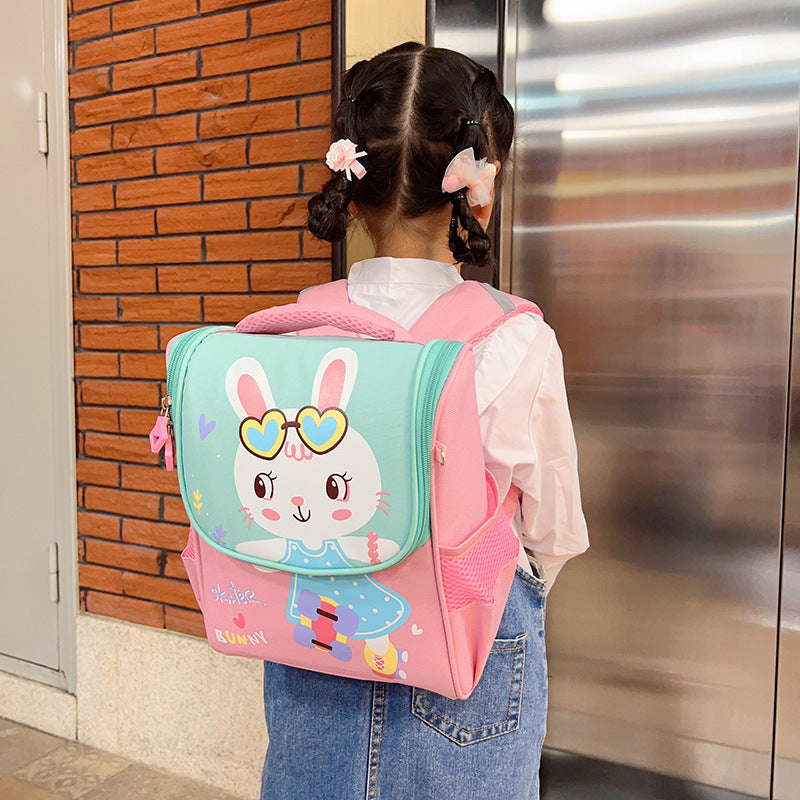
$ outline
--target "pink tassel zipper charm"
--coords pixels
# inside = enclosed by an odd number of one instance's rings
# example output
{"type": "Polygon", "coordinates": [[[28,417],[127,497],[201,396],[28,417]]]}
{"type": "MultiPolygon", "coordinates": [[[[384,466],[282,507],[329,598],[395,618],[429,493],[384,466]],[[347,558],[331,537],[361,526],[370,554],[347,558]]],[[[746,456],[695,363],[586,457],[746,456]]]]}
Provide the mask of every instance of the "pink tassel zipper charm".
{"type": "Polygon", "coordinates": [[[162,398],[162,411],[159,415],[149,435],[151,452],[158,453],[163,449],[164,453],[166,469],[170,471],[174,470],[175,463],[174,458],[174,444],[172,434],[172,423],[169,414],[169,409],[171,402],[169,397],[162,398]]]}

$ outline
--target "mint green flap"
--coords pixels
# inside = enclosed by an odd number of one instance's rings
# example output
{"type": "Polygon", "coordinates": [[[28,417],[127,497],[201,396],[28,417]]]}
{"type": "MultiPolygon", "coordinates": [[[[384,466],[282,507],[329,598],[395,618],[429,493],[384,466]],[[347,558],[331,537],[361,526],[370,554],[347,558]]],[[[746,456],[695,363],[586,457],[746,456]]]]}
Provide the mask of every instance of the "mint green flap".
{"type": "Polygon", "coordinates": [[[251,335],[208,327],[182,335],[172,343],[168,373],[181,493],[192,524],[210,544],[229,555],[262,566],[307,574],[361,574],[383,569],[401,560],[430,537],[429,485],[432,427],[439,396],[462,344],[437,341],[424,345],[345,338],[251,335]]]}

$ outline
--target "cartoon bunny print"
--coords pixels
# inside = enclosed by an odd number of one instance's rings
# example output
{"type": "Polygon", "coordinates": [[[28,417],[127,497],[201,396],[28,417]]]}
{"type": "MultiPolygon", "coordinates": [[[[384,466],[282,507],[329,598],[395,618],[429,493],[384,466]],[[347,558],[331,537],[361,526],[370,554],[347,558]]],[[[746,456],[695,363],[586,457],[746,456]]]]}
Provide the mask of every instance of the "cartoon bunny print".
{"type": "MultiPolygon", "coordinates": [[[[390,495],[382,490],[380,471],[374,453],[362,435],[350,426],[346,410],[356,379],[359,363],[355,351],[341,346],[325,353],[317,369],[309,405],[291,409],[277,409],[264,368],[256,359],[244,356],[231,365],[226,376],[226,395],[240,420],[239,446],[234,463],[235,483],[248,531],[254,523],[273,536],[249,540],[237,545],[238,552],[299,568],[330,569],[382,562],[396,554],[400,546],[370,530],[366,536],[351,536],[365,528],[378,510],[387,515],[390,495]]],[[[286,612],[287,619],[294,624],[294,640],[307,647],[320,649],[345,662],[352,658],[348,638],[364,640],[364,659],[372,671],[384,677],[405,678],[401,665],[408,659],[407,653],[396,649],[388,637],[409,617],[408,601],[366,574],[340,576],[293,574],[286,612]]]]}

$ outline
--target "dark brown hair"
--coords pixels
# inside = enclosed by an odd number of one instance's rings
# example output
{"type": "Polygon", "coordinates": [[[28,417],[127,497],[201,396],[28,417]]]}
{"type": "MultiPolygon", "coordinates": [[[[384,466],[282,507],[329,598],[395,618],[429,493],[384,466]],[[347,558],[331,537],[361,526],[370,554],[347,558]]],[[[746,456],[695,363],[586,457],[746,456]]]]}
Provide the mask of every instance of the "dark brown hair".
{"type": "Polygon", "coordinates": [[[446,166],[459,151],[472,146],[476,158],[505,163],[512,145],[514,126],[514,111],[500,90],[494,73],[460,53],[410,42],[353,65],[343,80],[343,99],[335,113],[332,126],[333,139],[349,139],[368,154],[359,159],[367,171],[363,179],[348,180],[344,172],[336,172],[319,193],[309,200],[308,228],[316,236],[332,243],[344,238],[352,218],[348,206],[351,201],[373,214],[414,219],[452,203],[449,243],[456,262],[478,266],[493,265],[490,239],[472,214],[464,192],[443,193],[441,186],[446,166]]]}

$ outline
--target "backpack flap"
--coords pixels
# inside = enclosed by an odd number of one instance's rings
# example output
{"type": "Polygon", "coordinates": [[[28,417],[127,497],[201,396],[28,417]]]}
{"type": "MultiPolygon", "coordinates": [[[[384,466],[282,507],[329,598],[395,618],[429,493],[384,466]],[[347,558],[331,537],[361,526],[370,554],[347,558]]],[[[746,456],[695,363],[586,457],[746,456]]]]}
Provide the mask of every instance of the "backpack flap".
{"type": "Polygon", "coordinates": [[[434,417],[440,394],[464,344],[437,340],[427,344],[342,337],[257,335],[207,327],[176,337],[169,352],[168,381],[181,491],[189,518],[201,537],[219,551],[262,568],[312,575],[355,575],[382,570],[401,561],[430,539],[430,466],[434,417]]]}

